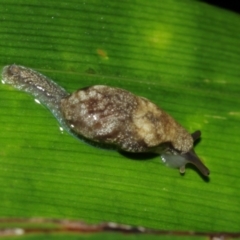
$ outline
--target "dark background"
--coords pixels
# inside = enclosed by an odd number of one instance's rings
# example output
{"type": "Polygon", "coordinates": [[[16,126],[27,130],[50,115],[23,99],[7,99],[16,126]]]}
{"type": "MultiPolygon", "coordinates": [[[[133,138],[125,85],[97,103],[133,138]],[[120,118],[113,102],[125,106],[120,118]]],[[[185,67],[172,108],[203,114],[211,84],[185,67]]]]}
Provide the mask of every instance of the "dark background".
{"type": "Polygon", "coordinates": [[[228,10],[233,11],[237,13],[240,13],[240,1],[238,0],[223,0],[225,1],[217,0],[201,0],[201,1],[209,4],[214,5],[218,7],[223,8],[228,10]]]}

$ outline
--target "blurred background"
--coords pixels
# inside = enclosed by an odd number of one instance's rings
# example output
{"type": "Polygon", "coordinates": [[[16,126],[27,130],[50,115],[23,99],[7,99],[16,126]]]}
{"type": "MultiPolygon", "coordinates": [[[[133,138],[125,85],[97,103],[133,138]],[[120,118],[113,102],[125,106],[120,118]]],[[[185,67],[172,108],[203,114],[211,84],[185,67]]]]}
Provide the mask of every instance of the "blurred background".
{"type": "Polygon", "coordinates": [[[240,13],[240,2],[238,1],[231,0],[229,1],[210,0],[203,0],[201,1],[212,5],[213,5],[226,9],[237,12],[238,13],[240,13]]]}

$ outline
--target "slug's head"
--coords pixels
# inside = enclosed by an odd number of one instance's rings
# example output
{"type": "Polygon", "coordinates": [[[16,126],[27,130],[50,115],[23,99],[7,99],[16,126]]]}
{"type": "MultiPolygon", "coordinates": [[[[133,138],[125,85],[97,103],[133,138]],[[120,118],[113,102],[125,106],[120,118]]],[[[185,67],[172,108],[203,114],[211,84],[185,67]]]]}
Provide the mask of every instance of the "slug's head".
{"type": "MultiPolygon", "coordinates": [[[[170,147],[167,151],[162,154],[161,155],[163,161],[167,166],[175,168],[179,168],[181,174],[185,172],[185,165],[189,163],[195,165],[200,172],[205,176],[207,176],[211,173],[210,172],[208,169],[202,162],[198,157],[192,147],[189,152],[183,153],[182,153],[175,149],[170,147]]],[[[191,135],[193,139],[193,141],[195,141],[200,137],[201,133],[200,131],[196,131],[191,135]]]]}

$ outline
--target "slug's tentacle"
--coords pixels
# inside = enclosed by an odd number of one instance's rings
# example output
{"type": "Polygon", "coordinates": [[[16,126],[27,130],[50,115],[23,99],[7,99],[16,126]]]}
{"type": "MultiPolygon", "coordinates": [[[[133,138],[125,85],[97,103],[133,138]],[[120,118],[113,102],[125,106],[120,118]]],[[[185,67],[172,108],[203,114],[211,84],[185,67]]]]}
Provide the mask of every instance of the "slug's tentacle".
{"type": "Polygon", "coordinates": [[[199,139],[201,135],[201,131],[199,130],[198,130],[191,134],[192,137],[194,142],[198,139],[199,139]]]}
{"type": "MultiPolygon", "coordinates": [[[[185,172],[185,165],[189,163],[192,164],[197,167],[198,170],[205,176],[209,176],[210,172],[209,170],[202,162],[196,154],[193,148],[192,148],[186,153],[184,153],[182,154],[175,150],[170,148],[171,149],[161,154],[161,156],[163,161],[167,166],[175,168],[179,168],[181,174],[185,172]]],[[[200,138],[201,134],[201,133],[199,130],[190,135],[193,137],[193,141],[195,141],[200,138]]]]}
{"type": "Polygon", "coordinates": [[[194,150],[192,148],[188,153],[181,155],[185,158],[187,162],[192,164],[196,166],[201,173],[205,176],[208,176],[210,173],[209,169],[205,166],[196,154],[194,150]]]}

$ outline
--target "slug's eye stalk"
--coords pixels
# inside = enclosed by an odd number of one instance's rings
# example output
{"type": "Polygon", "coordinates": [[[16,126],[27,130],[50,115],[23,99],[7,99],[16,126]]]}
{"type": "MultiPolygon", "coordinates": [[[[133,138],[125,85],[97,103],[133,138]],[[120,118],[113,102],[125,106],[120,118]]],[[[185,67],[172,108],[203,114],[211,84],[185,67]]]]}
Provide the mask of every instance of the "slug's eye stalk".
{"type": "MultiPolygon", "coordinates": [[[[196,166],[201,173],[205,176],[209,176],[210,172],[209,170],[202,162],[198,157],[193,149],[190,150],[190,151],[185,154],[181,155],[186,159],[187,163],[190,163],[196,166]]],[[[180,167],[180,171],[181,173],[181,169],[180,167]]]]}
{"type": "Polygon", "coordinates": [[[192,137],[194,142],[198,139],[199,139],[201,135],[201,131],[199,130],[198,130],[191,134],[192,137]]]}
{"type": "MultiPolygon", "coordinates": [[[[173,149],[170,149],[170,151],[168,151],[162,154],[161,156],[165,164],[170,167],[179,168],[180,173],[182,173],[182,175],[185,171],[185,165],[189,163],[190,163],[196,166],[199,171],[205,176],[209,176],[210,172],[209,170],[202,162],[198,157],[193,149],[193,147],[191,150],[186,153],[182,154],[177,151],[173,149]]],[[[197,131],[192,134],[191,135],[193,139],[193,141],[195,141],[200,138],[201,134],[201,132],[199,131],[197,131]]]]}

